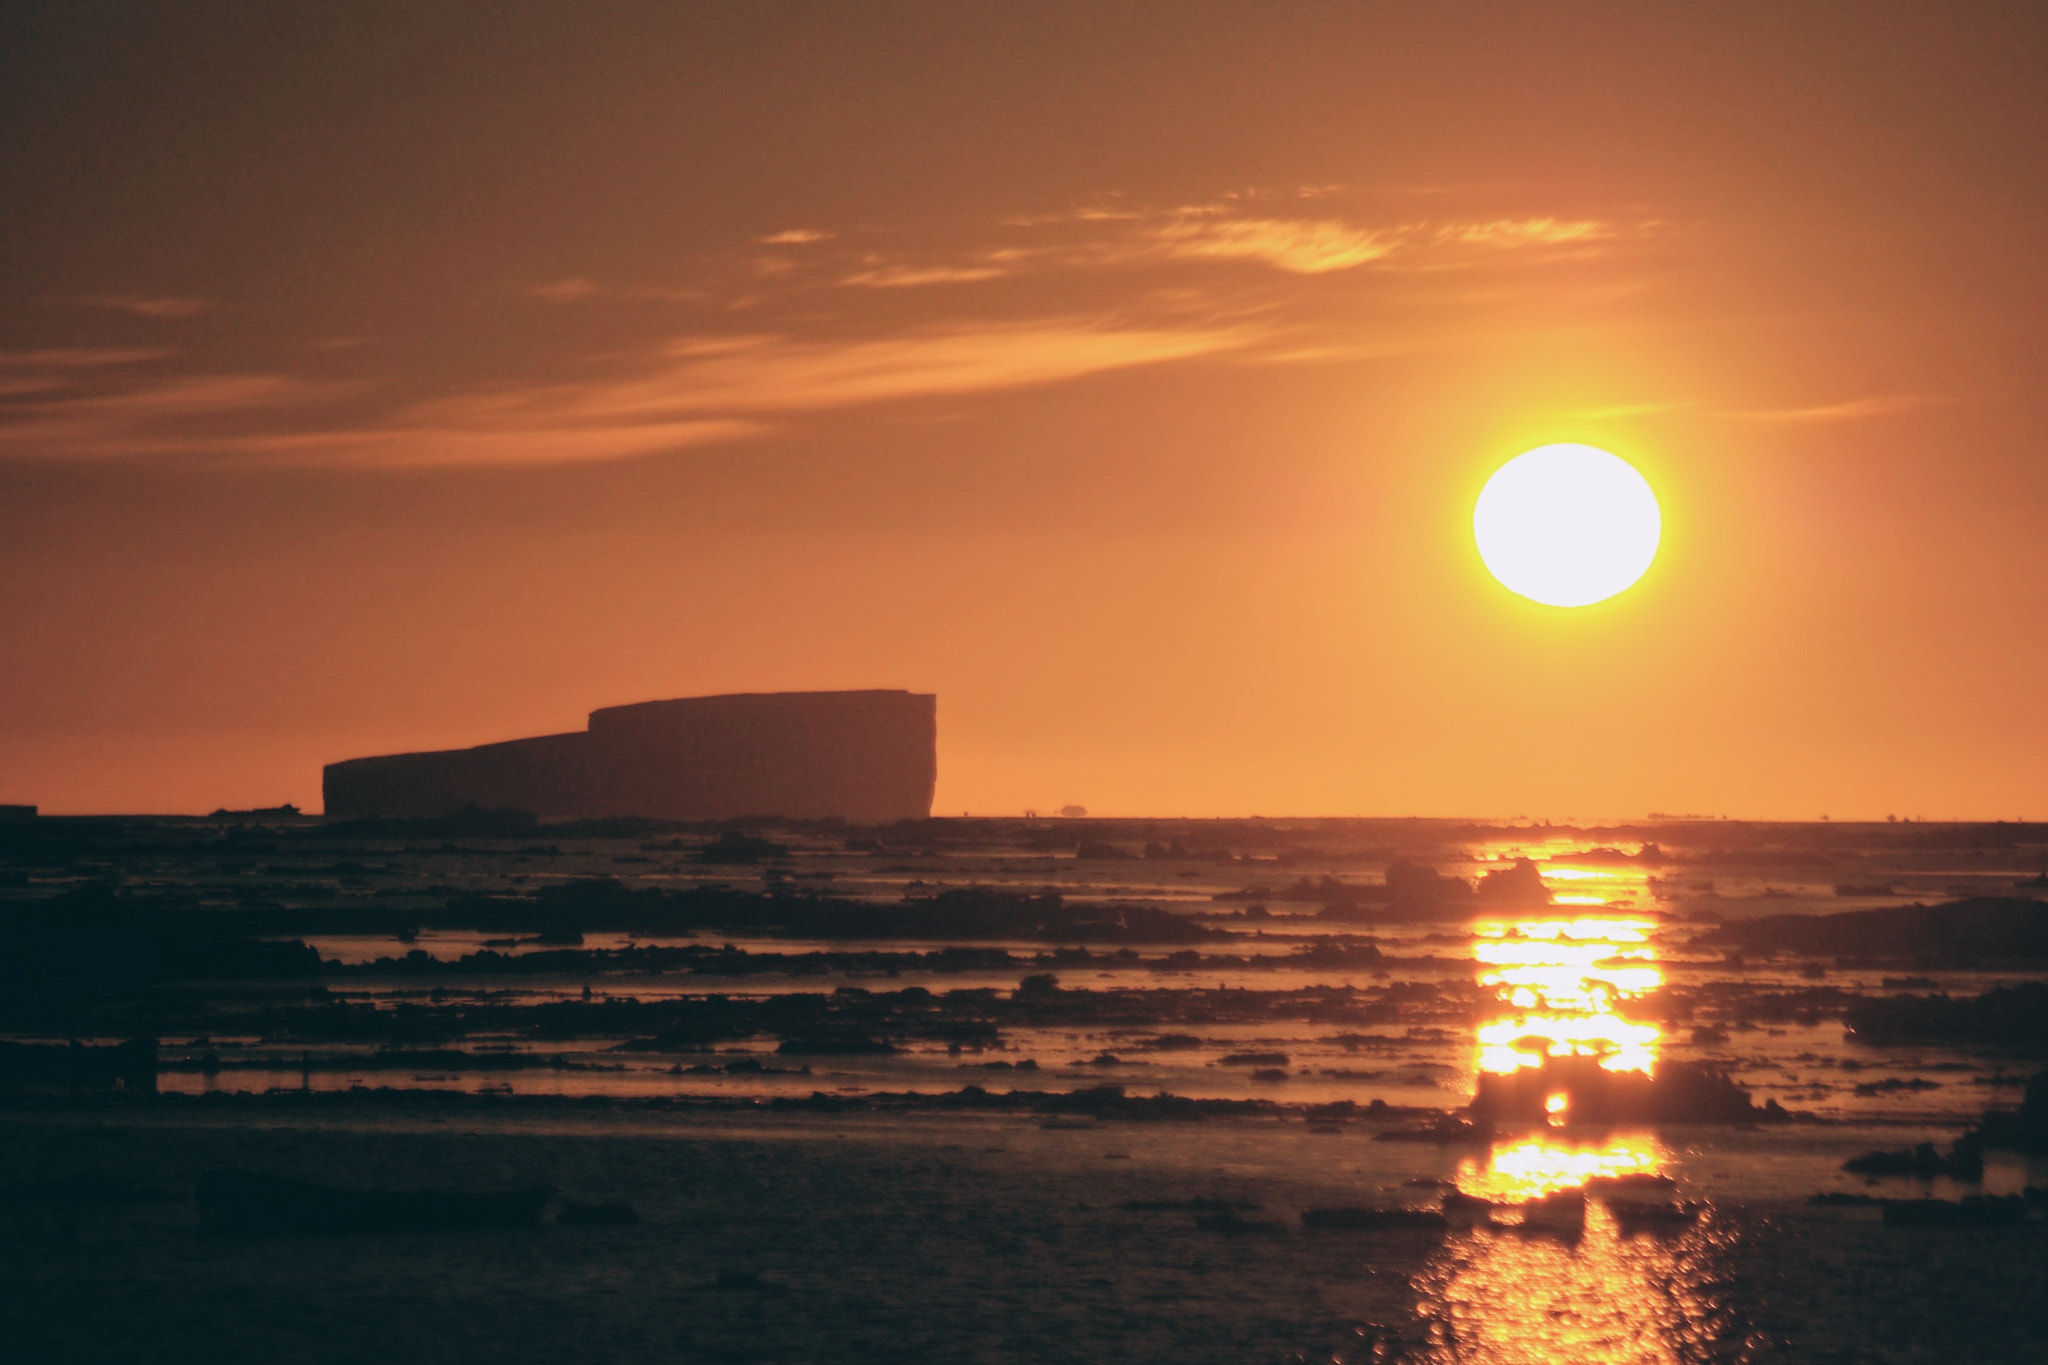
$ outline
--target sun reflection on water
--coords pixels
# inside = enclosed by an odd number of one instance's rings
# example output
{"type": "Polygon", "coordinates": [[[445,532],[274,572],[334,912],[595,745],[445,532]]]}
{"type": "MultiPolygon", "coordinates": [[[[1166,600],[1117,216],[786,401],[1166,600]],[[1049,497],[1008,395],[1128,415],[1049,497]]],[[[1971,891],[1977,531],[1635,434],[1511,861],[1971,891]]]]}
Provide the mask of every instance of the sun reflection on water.
{"type": "Polygon", "coordinates": [[[1590,1143],[1571,1143],[1557,1136],[1543,1135],[1496,1144],[1484,1162],[1469,1157],[1461,1164],[1456,1183],[1462,1192],[1498,1202],[1520,1202],[1566,1189],[1583,1188],[1590,1178],[1659,1174],[1668,1154],[1654,1136],[1638,1134],[1590,1143]]]}
{"type": "Polygon", "coordinates": [[[1589,1200],[1584,1234],[1574,1241],[1482,1229],[1453,1236],[1416,1281],[1430,1342],[1422,1358],[1445,1365],[1677,1365],[1742,1358],[1744,1351],[1718,1288],[1717,1260],[1726,1252],[1727,1230],[1708,1222],[1675,1237],[1625,1236],[1606,1206],[1589,1200]]]}
{"type": "MultiPolygon", "coordinates": [[[[1717,1290],[1717,1264],[1732,1233],[1707,1210],[1679,1202],[1666,1172],[1671,1153],[1652,1132],[1573,1132],[1571,1094],[1559,1091],[1544,1103],[1548,1125],[1496,1141],[1485,1156],[1464,1159],[1455,1177],[1459,1193],[1492,1203],[1487,1220],[1452,1233],[1414,1282],[1429,1341],[1424,1358],[1449,1365],[1682,1365],[1742,1354],[1717,1290]]],[[[1564,914],[1486,920],[1474,926],[1478,982],[1492,991],[1497,1007],[1475,1030],[1480,1072],[1509,1076],[1558,1058],[1596,1058],[1602,1070],[1655,1074],[1660,1031],[1627,1010],[1665,981],[1651,943],[1654,922],[1640,916],[1564,914]]],[[[1547,868],[1544,877],[1583,885],[1602,874],[1547,868]]],[[[1609,904],[1591,893],[1584,897],[1553,896],[1560,906],[1609,904]]]]}
{"type": "Polygon", "coordinates": [[[1482,967],[1478,979],[1508,1011],[1487,1020],[1477,1030],[1479,1070],[1500,1074],[1542,1065],[1546,1057],[1591,1056],[1608,1070],[1653,1072],[1660,1031],[1654,1025],[1625,1017],[1624,1004],[1662,986],[1664,978],[1649,942],[1652,921],[1629,917],[1550,917],[1519,920],[1489,919],[1475,924],[1475,957],[1482,967]]]}

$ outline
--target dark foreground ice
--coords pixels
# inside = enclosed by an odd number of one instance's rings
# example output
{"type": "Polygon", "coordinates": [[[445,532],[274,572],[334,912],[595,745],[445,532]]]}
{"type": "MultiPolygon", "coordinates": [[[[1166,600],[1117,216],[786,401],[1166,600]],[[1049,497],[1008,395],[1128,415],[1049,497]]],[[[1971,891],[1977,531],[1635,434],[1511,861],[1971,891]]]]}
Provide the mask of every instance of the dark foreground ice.
{"type": "MultiPolygon", "coordinates": [[[[14,1113],[0,1120],[0,1168],[116,1191],[114,1202],[30,1198],[17,1186],[0,1212],[0,1311],[11,1359],[26,1361],[1371,1361],[2040,1361],[2048,1344],[2048,1223],[1993,1230],[1888,1228],[1873,1207],[1807,1205],[1871,1133],[1672,1130],[1657,1138],[1679,1195],[1706,1205],[1688,1226],[1626,1237],[1596,1200],[1579,1236],[1485,1227],[1304,1231],[1303,1209],[1435,1204],[1437,1180],[1468,1179],[1486,1155],[1374,1142],[1368,1128],[1271,1119],[1049,1127],[1011,1116],[746,1117],[484,1109],[453,1096],[444,1111],[327,1113],[304,1123],[225,1115],[14,1113]],[[366,1187],[515,1188],[547,1183],[586,1203],[630,1203],[641,1220],[631,1225],[390,1234],[226,1236],[203,1231],[187,1196],[201,1172],[228,1165],[366,1187]]],[[[2042,1174],[2014,1165],[1991,1176],[2016,1185],[2042,1174]]]]}

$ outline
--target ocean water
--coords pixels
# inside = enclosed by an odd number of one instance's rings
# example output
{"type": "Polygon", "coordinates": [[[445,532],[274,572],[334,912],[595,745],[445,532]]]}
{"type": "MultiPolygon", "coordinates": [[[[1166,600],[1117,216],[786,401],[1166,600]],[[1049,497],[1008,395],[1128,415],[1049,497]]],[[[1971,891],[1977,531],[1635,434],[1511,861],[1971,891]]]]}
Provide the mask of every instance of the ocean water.
{"type": "Polygon", "coordinates": [[[1295,1119],[1042,1127],[1037,1120],[977,1117],[481,1116],[452,1101],[446,1112],[277,1124],[240,1115],[145,1119],[16,1114],[0,1122],[0,1160],[10,1170],[95,1170],[177,1192],[211,1167],[258,1167],[359,1186],[505,1188],[551,1183],[579,1200],[630,1202],[643,1221],[627,1227],[243,1238],[207,1234],[186,1201],[70,1211],[12,1208],[0,1215],[0,1306],[13,1359],[99,1361],[652,1360],[1323,1361],[2038,1361],[2048,1320],[2048,1225],[1989,1231],[1913,1231],[1884,1226],[1871,1208],[1811,1208],[1803,1201],[1871,1132],[1748,1133],[1701,1129],[1657,1135],[1681,1194],[1707,1203],[1697,1223],[1672,1234],[1624,1236],[1596,1201],[1576,1243],[1500,1229],[1313,1232],[1300,1226],[1302,1209],[1430,1202],[1418,1180],[1456,1180],[1486,1156],[1375,1142],[1362,1127],[1322,1133],[1295,1119]],[[1185,1200],[1227,1201],[1250,1227],[1228,1233],[1197,1227],[1185,1200]]]}
{"type": "Polygon", "coordinates": [[[2037,897],[2048,848],[2007,831],[1782,828],[1502,829],[1395,822],[1154,822],[1069,835],[1037,824],[934,822],[877,839],[812,828],[766,829],[786,850],[758,867],[706,864],[702,830],[657,839],[414,840],[145,824],[0,849],[0,904],[31,919],[59,897],[111,885],[128,906],[275,917],[327,962],[317,979],[176,980],[66,1016],[9,1005],[3,1042],[161,1040],[156,1096],[32,1089],[0,1103],[0,1355],[18,1360],[1007,1361],[1655,1362],[2048,1360],[2048,1221],[1967,1230],[1888,1226],[1878,1204],[1809,1202],[1812,1196],[1952,1199],[2048,1186],[2042,1164],[1994,1151],[1980,1181],[1863,1179],[1842,1163],[1869,1150],[1949,1144],[2047,1062],[2033,1037],[1872,1042],[1844,1028],[1859,1002],[1984,992],[2048,979],[2039,960],[1895,961],[1846,940],[1823,951],[1732,953],[1717,932],[1745,921],[1975,896],[2037,897]],[[1164,938],[809,937],[775,932],[640,934],[592,923],[576,943],[459,922],[464,896],[504,904],[601,876],[632,892],[714,887],[891,907],[942,892],[1057,894],[1067,905],[1166,913],[1164,938]],[[189,1196],[201,1172],[226,1167],[383,1190],[556,1187],[567,1202],[631,1204],[637,1223],[509,1231],[232,1237],[203,1230],[189,1196]],[[1488,1140],[1443,1144],[1379,1139],[1456,1118],[1489,1076],[1545,1075],[1558,1058],[1643,1077],[1698,1063],[1791,1114],[1768,1122],[1635,1126],[1582,1119],[1569,1089],[1488,1140]],[[1407,861],[1472,884],[1521,877],[1523,895],[1480,897],[1435,917],[1343,908],[1407,861]],[[1492,1219],[1335,1232],[1302,1217],[1312,1209],[1456,1209],[1451,1193],[1495,1201],[1492,1219]],[[143,1203],[44,1198],[63,1182],[164,1195],[143,1203]],[[1106,1086],[1207,1107],[1073,1102],[1106,1086]],[[1545,1212],[1575,1192],[1595,1192],[1562,1227],[1545,1212]]]}

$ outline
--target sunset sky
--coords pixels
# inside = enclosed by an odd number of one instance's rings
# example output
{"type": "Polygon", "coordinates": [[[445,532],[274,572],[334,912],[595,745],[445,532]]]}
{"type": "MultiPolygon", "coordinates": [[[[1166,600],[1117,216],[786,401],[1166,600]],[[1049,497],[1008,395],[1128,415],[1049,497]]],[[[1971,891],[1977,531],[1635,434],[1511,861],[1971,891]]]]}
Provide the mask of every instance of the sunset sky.
{"type": "Polygon", "coordinates": [[[2048,15],[2026,5],[733,5],[8,5],[0,34],[0,799],[71,813],[318,803],[324,761],[572,729],[597,705],[727,691],[904,686],[940,696],[939,814],[1085,805],[1099,813],[2048,818],[2048,15]],[[1636,587],[1593,608],[1542,608],[1494,584],[1472,546],[1471,504],[1491,471],[1518,450],[1564,440],[1604,446],[1640,468],[1663,502],[1663,550],[1636,587]]]}

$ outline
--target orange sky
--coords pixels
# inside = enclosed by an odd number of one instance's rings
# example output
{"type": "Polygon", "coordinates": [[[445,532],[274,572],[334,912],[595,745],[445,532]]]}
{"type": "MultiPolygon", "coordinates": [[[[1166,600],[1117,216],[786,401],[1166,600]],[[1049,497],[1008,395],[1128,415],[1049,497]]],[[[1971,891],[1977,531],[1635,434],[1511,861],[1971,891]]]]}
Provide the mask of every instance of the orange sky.
{"type": "Polygon", "coordinates": [[[2048,22],[2021,6],[1173,5],[579,7],[8,7],[0,36],[0,799],[77,812],[316,802],[325,760],[574,728],[593,706],[717,691],[901,685],[940,694],[940,814],[1082,804],[1120,814],[2048,816],[2048,458],[2042,453],[2048,276],[2048,22]],[[1639,465],[1664,501],[1664,552],[1635,590],[1575,613],[1534,606],[1492,584],[1469,542],[1470,501],[1507,455],[1560,439],[1602,444],[1639,465]]]}

